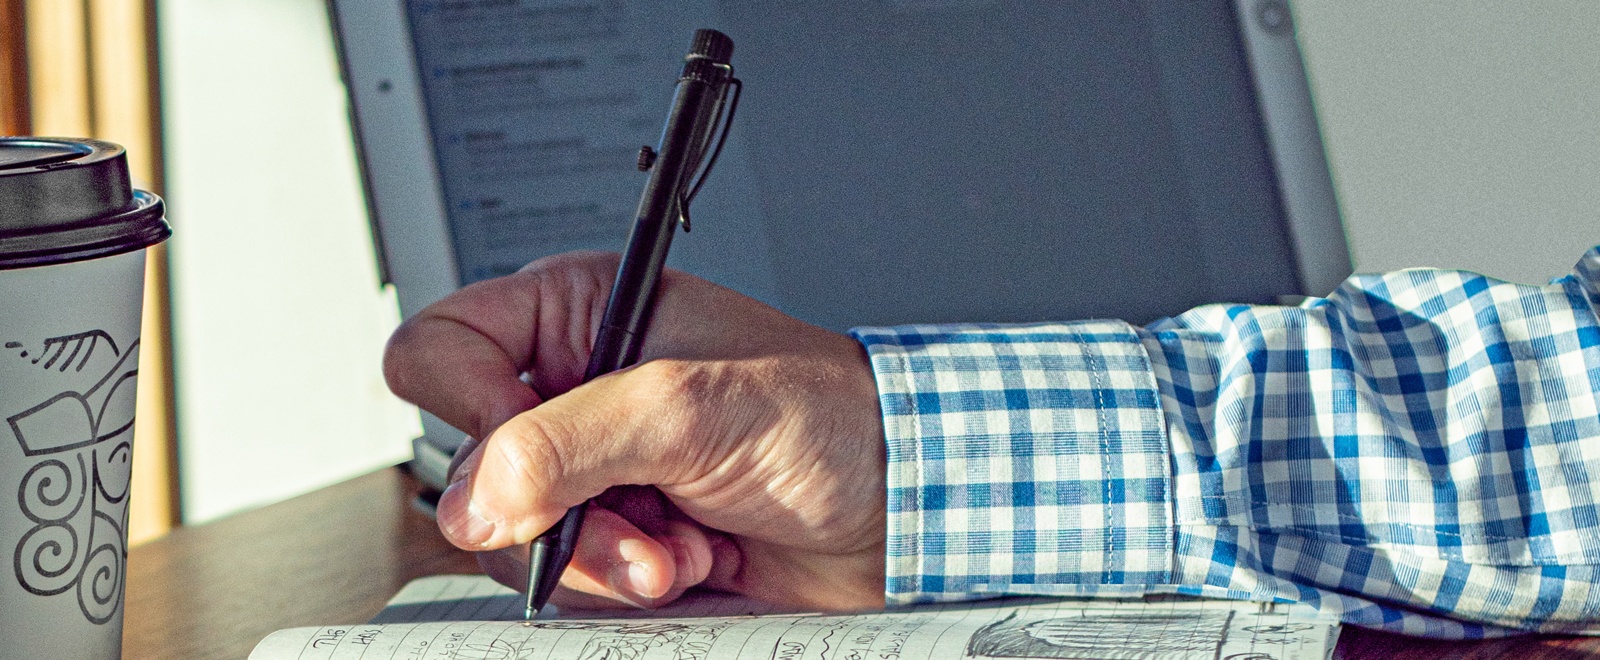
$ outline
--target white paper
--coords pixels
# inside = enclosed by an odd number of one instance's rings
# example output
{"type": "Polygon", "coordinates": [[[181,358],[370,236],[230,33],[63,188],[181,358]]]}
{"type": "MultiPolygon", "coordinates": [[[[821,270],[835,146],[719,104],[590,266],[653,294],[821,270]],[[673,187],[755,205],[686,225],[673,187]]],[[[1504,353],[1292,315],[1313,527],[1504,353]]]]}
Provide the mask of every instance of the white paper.
{"type": "MultiPolygon", "coordinates": [[[[521,621],[525,603],[523,595],[482,575],[438,575],[416,579],[404,586],[369,623],[422,623],[452,621],[521,621]]],[[[777,608],[770,604],[735,596],[691,593],[665,607],[653,610],[606,610],[602,611],[570,610],[562,612],[553,605],[546,605],[536,618],[551,619],[558,617],[590,619],[746,616],[796,612],[777,608]]]]}
{"type": "MultiPolygon", "coordinates": [[[[392,623],[293,629],[272,634],[253,651],[252,660],[319,659],[493,660],[575,658],[582,660],[926,660],[973,658],[1068,658],[1084,660],[1320,660],[1331,657],[1338,629],[1334,622],[1299,617],[1290,609],[1227,601],[1168,600],[1162,602],[1011,599],[858,614],[749,614],[749,600],[699,597],[665,612],[638,612],[628,618],[609,611],[606,618],[564,618],[530,621],[459,621],[392,623]]],[[[394,622],[402,615],[449,615],[472,611],[518,616],[521,607],[515,594],[470,583],[474,580],[439,581],[410,584],[379,619],[394,622]],[[422,598],[430,589],[442,598],[431,603],[422,598]]]]}

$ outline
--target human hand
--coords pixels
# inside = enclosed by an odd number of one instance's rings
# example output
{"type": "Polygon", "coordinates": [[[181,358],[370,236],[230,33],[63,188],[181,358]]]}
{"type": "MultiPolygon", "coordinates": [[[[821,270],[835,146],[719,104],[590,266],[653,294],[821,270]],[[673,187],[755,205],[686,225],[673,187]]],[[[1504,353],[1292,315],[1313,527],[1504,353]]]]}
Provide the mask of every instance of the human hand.
{"type": "Polygon", "coordinates": [[[485,570],[502,583],[521,589],[526,576],[526,544],[561,518],[566,509],[593,497],[576,551],[554,600],[565,605],[595,606],[596,597],[646,606],[665,604],[696,584],[802,608],[848,609],[883,605],[885,522],[885,448],[875,386],[865,352],[854,339],[800,322],[750,298],[687,274],[669,270],[661,277],[655,314],[638,365],[579,385],[618,263],[615,254],[573,253],[538,260],[514,275],[474,284],[426,308],[395,331],[385,354],[385,375],[392,391],[469,434],[437,509],[444,536],[461,548],[478,551],[485,570]]]}

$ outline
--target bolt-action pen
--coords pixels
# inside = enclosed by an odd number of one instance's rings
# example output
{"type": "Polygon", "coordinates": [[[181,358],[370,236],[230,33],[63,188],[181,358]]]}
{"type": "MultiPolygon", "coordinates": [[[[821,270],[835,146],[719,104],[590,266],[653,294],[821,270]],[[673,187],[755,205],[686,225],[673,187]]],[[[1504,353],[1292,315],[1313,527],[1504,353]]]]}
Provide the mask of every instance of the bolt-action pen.
{"type": "MultiPolygon", "coordinates": [[[[688,209],[722,147],[742,86],[729,64],[734,44],[729,37],[715,30],[697,29],[676,88],[671,108],[657,148],[642,147],[637,167],[650,173],[587,366],[583,382],[637,363],[652,314],[657,286],[675,230],[681,222],[686,232],[690,229],[688,209]]],[[[588,502],[569,508],[564,517],[530,544],[525,612],[525,619],[532,619],[548,600],[573,555],[588,502]]]]}

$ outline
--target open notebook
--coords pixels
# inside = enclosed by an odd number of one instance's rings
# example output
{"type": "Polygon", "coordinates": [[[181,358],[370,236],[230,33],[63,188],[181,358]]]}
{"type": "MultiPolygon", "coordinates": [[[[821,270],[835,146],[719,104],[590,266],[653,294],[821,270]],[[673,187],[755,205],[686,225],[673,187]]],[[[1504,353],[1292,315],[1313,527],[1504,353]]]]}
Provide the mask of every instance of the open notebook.
{"type": "Polygon", "coordinates": [[[585,660],[922,660],[981,658],[1035,658],[1099,660],[1324,660],[1331,657],[1338,634],[1338,623],[1307,616],[1291,607],[1211,600],[1106,601],[1102,600],[1006,599],[840,615],[778,612],[760,603],[722,596],[692,596],[666,609],[647,612],[544,611],[536,621],[520,621],[521,597],[481,576],[435,576],[412,581],[369,624],[288,629],[271,634],[254,649],[251,660],[306,659],[508,660],[570,658],[585,660]]]}

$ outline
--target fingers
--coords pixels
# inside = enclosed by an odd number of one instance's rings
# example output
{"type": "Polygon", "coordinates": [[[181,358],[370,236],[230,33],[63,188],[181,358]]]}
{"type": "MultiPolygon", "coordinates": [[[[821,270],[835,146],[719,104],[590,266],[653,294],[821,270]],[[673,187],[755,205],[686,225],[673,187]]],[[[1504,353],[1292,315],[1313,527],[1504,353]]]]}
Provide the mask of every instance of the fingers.
{"type": "Polygon", "coordinates": [[[446,471],[446,479],[452,482],[458,480],[456,476],[462,465],[477,449],[481,443],[474,436],[464,436],[462,443],[458,446],[446,471]]]}
{"type": "Polygon", "coordinates": [[[584,526],[583,535],[562,581],[563,586],[576,591],[616,599],[642,607],[650,606],[667,594],[675,580],[674,569],[675,563],[670,550],[615,513],[600,507],[591,507],[584,526]]]}
{"type": "MultiPolygon", "coordinates": [[[[563,576],[560,591],[552,598],[559,606],[589,609],[606,609],[620,606],[653,607],[671,602],[704,580],[710,567],[710,550],[705,533],[686,521],[669,521],[663,527],[663,533],[652,537],[618,514],[602,507],[591,506],[573,559],[563,576]]],[[[525,587],[527,548],[518,547],[504,551],[480,553],[480,563],[489,575],[504,584],[520,590],[525,587]]]]}
{"type": "MultiPolygon", "coordinates": [[[[482,438],[512,416],[579,385],[617,266],[617,255],[594,252],[574,252],[537,260],[513,275],[475,283],[435,303],[404,323],[391,337],[384,358],[385,377],[392,391],[472,436],[482,438]],[[517,378],[525,372],[530,376],[532,391],[517,378]]],[[[654,316],[641,358],[738,358],[784,351],[798,329],[817,331],[751,298],[670,268],[662,274],[654,316]]]]}
{"type": "Polygon", "coordinates": [[[720,435],[695,412],[697,406],[680,404],[683,399],[671,390],[684,387],[670,362],[655,362],[597,379],[511,419],[491,433],[459,466],[438,504],[438,522],[449,541],[468,550],[490,550],[527,543],[555,523],[566,510],[619,484],[670,484],[682,479],[699,465],[716,463],[703,457],[716,450],[715,442],[685,443],[681,439],[720,435]]]}
{"type": "Polygon", "coordinates": [[[474,284],[438,301],[404,323],[389,340],[384,359],[384,373],[389,386],[399,397],[411,401],[471,436],[483,438],[509,418],[540,403],[540,391],[552,396],[576,385],[581,378],[590,345],[615,268],[615,257],[592,253],[574,253],[537,261],[523,272],[474,284]],[[518,379],[525,371],[531,373],[532,387],[518,379]]]}
{"type": "Polygon", "coordinates": [[[670,552],[674,562],[674,579],[670,590],[675,595],[706,582],[711,575],[715,565],[713,539],[722,537],[721,533],[710,530],[689,521],[673,520],[667,523],[665,532],[658,539],[670,552]]]}
{"type": "Polygon", "coordinates": [[[686,519],[650,516],[643,520],[624,516],[607,508],[591,505],[589,511],[599,513],[590,517],[571,565],[563,576],[562,585],[574,594],[574,600],[566,601],[567,606],[601,607],[591,599],[578,599],[577,594],[585,594],[638,607],[656,607],[670,602],[706,580],[712,569],[712,539],[720,535],[686,519]]]}
{"type": "Polygon", "coordinates": [[[438,415],[448,423],[474,437],[484,437],[504,420],[538,404],[540,400],[536,392],[519,380],[520,365],[528,360],[524,353],[513,352],[476,328],[453,318],[429,315],[425,312],[402,325],[390,339],[384,362],[385,377],[389,387],[398,396],[438,415]],[[433,366],[447,363],[452,367],[444,369],[433,366]]]}

